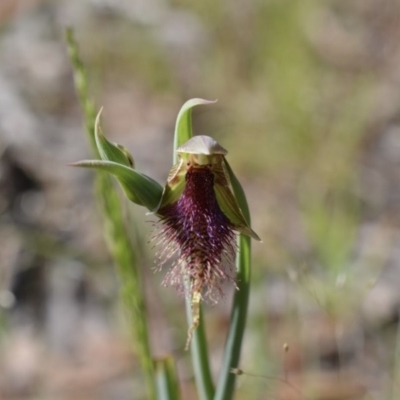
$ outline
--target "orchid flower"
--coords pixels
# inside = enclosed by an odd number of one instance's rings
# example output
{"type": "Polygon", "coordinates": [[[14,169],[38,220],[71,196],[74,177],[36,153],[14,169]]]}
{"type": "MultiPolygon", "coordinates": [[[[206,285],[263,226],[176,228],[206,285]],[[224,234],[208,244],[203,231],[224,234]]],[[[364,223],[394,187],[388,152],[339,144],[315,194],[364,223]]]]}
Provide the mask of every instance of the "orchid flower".
{"type": "MultiPolygon", "coordinates": [[[[71,165],[103,170],[112,174],[116,177],[127,196],[132,202],[145,207],[159,218],[159,228],[154,237],[160,247],[158,264],[161,267],[173,257],[177,255],[163,282],[166,286],[171,285],[183,290],[187,281],[187,294],[190,298],[193,316],[192,324],[189,328],[186,349],[188,349],[193,333],[199,324],[201,299],[205,298],[215,302],[222,296],[222,284],[228,280],[235,284],[236,233],[240,233],[260,241],[257,234],[251,229],[242,212],[235,197],[231,182],[231,170],[225,158],[228,152],[210,136],[194,136],[175,149],[177,161],[170,171],[164,188],[151,178],[135,170],[133,158],[123,146],[109,142],[102,133],[100,127],[101,109],[95,121],[95,141],[102,160],[82,161],[71,165]]],[[[181,123],[178,116],[177,124],[181,123]]]]}

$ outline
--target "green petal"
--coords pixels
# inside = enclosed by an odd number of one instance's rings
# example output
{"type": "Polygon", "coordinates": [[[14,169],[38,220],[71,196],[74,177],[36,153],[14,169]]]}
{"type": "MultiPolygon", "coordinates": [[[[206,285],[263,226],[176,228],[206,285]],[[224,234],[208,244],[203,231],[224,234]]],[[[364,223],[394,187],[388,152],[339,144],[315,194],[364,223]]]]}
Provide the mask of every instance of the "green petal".
{"type": "Polygon", "coordinates": [[[121,145],[112,143],[108,141],[102,133],[100,125],[100,117],[102,112],[101,108],[95,120],[95,140],[101,159],[106,161],[110,161],[130,167],[134,168],[134,163],[132,155],[128,151],[128,150],[121,145]]]}
{"type": "Polygon", "coordinates": [[[155,181],[149,177],[127,166],[111,161],[90,160],[86,160],[71,164],[72,166],[76,166],[101,170],[113,174],[118,180],[127,196],[132,202],[145,207],[152,211],[156,208],[160,201],[162,193],[162,187],[155,181]]]}

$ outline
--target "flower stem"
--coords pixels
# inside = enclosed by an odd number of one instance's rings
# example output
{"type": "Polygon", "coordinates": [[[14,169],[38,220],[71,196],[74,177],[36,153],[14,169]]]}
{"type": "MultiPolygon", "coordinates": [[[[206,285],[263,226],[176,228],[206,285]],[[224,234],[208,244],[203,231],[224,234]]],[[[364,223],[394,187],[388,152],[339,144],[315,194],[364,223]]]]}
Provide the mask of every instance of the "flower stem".
{"type": "Polygon", "coordinates": [[[185,350],[188,350],[193,336],[194,331],[196,330],[199,325],[200,319],[200,312],[201,296],[201,292],[199,291],[195,291],[192,295],[191,303],[192,319],[192,323],[188,331],[187,340],[185,348],[185,350]]]}
{"type": "Polygon", "coordinates": [[[170,356],[168,356],[154,361],[155,369],[155,374],[157,390],[157,396],[158,400],[180,400],[179,385],[174,359],[170,356]]]}
{"type": "MultiPolygon", "coordinates": [[[[203,315],[201,306],[199,303],[199,320],[197,328],[194,331],[190,346],[192,361],[196,384],[200,400],[209,400],[213,398],[215,390],[210,370],[208,356],[207,345],[205,333],[203,315]]],[[[189,326],[193,325],[192,301],[187,290],[187,295],[185,296],[186,302],[186,313],[189,326]]]]}
{"type": "MultiPolygon", "coordinates": [[[[239,363],[242,342],[246,323],[248,305],[250,289],[251,269],[251,239],[247,236],[241,234],[238,239],[238,251],[236,260],[237,272],[237,283],[238,289],[234,295],[229,329],[225,346],[223,361],[214,400],[229,400],[233,398],[234,391],[235,387],[236,375],[230,372],[233,368],[237,368],[239,363]]],[[[243,190],[228,163],[226,162],[227,167],[233,190],[236,198],[245,218],[250,226],[250,215],[246,198],[243,190]]]]}

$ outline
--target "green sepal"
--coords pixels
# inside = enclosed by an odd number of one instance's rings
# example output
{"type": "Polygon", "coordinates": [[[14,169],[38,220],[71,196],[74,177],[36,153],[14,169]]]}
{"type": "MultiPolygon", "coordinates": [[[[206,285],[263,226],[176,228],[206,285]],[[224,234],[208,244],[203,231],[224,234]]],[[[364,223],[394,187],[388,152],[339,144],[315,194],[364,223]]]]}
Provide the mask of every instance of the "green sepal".
{"type": "Polygon", "coordinates": [[[100,117],[102,112],[101,108],[95,120],[95,140],[98,151],[100,156],[102,160],[109,161],[124,165],[128,167],[134,168],[134,161],[132,156],[126,148],[121,145],[112,143],[106,139],[101,130],[100,123],[100,117]]]}
{"type": "Polygon", "coordinates": [[[160,201],[163,190],[162,186],[158,184],[155,180],[129,167],[112,161],[98,160],[85,160],[69,165],[95,169],[107,172],[115,176],[129,199],[136,204],[143,206],[152,211],[156,208],[160,201]]]}
{"type": "Polygon", "coordinates": [[[178,114],[175,127],[174,144],[174,165],[177,161],[177,159],[175,151],[182,145],[190,139],[192,138],[192,117],[191,119],[192,108],[197,105],[203,105],[215,103],[218,100],[208,100],[197,98],[187,100],[181,108],[178,114]]]}
{"type": "Polygon", "coordinates": [[[260,237],[250,228],[250,221],[247,220],[244,213],[240,207],[232,189],[232,181],[239,183],[224,156],[222,165],[227,185],[214,184],[214,190],[216,194],[217,201],[222,211],[235,226],[238,231],[256,240],[261,241],[260,237]]]}
{"type": "Polygon", "coordinates": [[[165,186],[159,203],[155,210],[155,214],[160,209],[167,205],[172,204],[178,201],[183,192],[185,188],[186,182],[185,176],[187,171],[184,161],[180,160],[178,163],[173,166],[168,175],[167,182],[165,186]]]}

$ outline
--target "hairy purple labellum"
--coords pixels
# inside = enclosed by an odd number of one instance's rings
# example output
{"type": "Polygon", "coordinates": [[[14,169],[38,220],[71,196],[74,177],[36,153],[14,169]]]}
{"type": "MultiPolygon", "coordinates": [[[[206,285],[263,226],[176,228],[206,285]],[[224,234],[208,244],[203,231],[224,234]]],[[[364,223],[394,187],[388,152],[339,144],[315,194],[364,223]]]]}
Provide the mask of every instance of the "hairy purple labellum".
{"type": "Polygon", "coordinates": [[[227,280],[234,280],[234,264],[236,248],[234,226],[220,209],[214,191],[214,173],[206,166],[197,167],[191,166],[187,171],[185,178],[186,182],[185,189],[178,200],[159,209],[157,214],[161,216],[162,227],[160,232],[161,242],[165,245],[162,254],[165,258],[161,262],[162,264],[178,251],[178,258],[164,280],[164,284],[170,284],[178,287],[182,287],[184,275],[188,275],[192,282],[191,293],[202,293],[205,288],[207,297],[215,300],[214,295],[222,296],[221,283],[227,280]]]}

